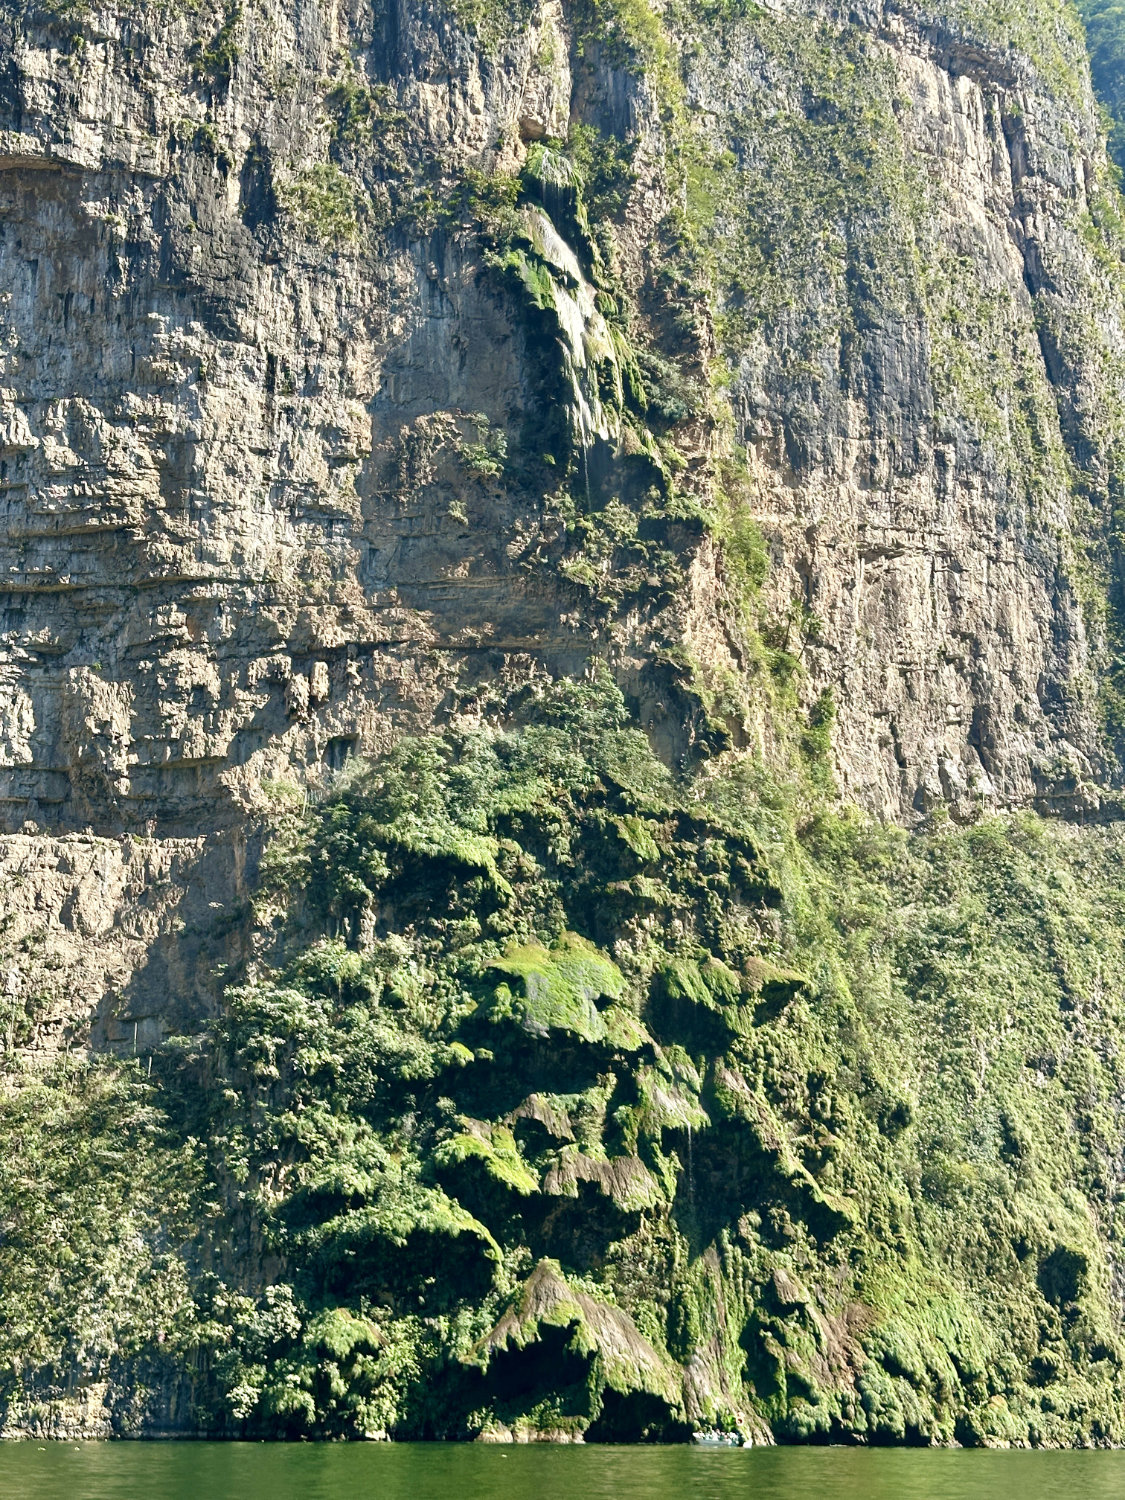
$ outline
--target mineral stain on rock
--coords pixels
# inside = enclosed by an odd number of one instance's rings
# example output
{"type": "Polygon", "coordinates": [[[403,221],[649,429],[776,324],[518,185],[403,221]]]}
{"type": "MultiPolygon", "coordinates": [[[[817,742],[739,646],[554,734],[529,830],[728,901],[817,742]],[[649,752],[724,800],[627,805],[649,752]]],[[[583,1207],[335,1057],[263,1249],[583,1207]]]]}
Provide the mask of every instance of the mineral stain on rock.
{"type": "Polygon", "coordinates": [[[1120,508],[1125,464],[1125,215],[1090,72],[1112,113],[1118,40],[1109,9],[1030,0],[1016,13],[976,0],[839,9],[810,0],[243,0],[3,0],[0,4],[0,1046],[0,1424],[7,1433],[673,1441],[707,1429],[770,1440],[1053,1445],[1125,1442],[1122,1237],[1125,966],[1120,508]]]}

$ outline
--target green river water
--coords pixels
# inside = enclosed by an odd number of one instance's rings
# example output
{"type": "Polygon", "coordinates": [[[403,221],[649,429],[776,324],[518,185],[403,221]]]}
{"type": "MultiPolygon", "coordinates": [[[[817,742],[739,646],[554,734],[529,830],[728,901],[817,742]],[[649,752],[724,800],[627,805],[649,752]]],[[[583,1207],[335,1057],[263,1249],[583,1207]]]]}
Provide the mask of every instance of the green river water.
{"type": "Polygon", "coordinates": [[[803,1500],[1125,1500],[1125,1453],[813,1449],[731,1451],[676,1448],[489,1447],[450,1445],[308,1446],[237,1444],[19,1444],[0,1445],[0,1497],[34,1500],[332,1500],[560,1500],[803,1500]]]}

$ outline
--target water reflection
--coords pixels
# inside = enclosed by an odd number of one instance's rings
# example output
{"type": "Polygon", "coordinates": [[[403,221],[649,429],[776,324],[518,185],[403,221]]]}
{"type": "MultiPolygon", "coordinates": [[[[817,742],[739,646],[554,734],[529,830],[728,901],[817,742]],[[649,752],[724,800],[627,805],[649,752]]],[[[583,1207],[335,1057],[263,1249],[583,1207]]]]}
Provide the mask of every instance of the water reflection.
{"type": "Polygon", "coordinates": [[[724,1450],[620,1448],[491,1447],[440,1445],[302,1446],[239,1444],[136,1444],[40,1445],[24,1443],[0,1446],[0,1497],[4,1500],[242,1500],[470,1500],[1058,1500],[1120,1500],[1125,1494],[1125,1453],[1034,1453],[824,1449],[724,1450]]]}

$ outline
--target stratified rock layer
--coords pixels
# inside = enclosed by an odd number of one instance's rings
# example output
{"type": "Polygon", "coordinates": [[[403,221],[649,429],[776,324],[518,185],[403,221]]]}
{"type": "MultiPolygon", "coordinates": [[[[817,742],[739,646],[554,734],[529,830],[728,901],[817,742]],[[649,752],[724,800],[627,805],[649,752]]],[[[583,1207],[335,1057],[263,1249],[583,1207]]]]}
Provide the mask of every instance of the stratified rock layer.
{"type": "MultiPolygon", "coordinates": [[[[1095,664],[1078,597],[1075,476],[1105,498],[1114,415],[1103,408],[1108,347],[1121,328],[1102,270],[1081,231],[1104,171],[1089,95],[1060,96],[1026,59],[893,9],[850,28],[795,14],[731,24],[686,51],[686,135],[725,198],[695,230],[711,292],[674,331],[658,301],[675,164],[643,56],[589,39],[581,10],[529,5],[475,42],[442,4],[381,8],[257,4],[244,10],[5,14],[3,287],[4,693],[1,733],[8,825],[197,833],[230,821],[266,776],[305,775],[448,715],[483,684],[570,673],[601,653],[631,685],[625,658],[664,636],[696,646],[691,627],[626,594],[608,619],[557,566],[570,553],[545,452],[563,393],[514,287],[489,270],[471,215],[442,216],[466,176],[518,171],[530,140],[593,126],[629,143],[634,167],[614,222],[603,224],[639,308],[634,340],[733,373],[724,392],[749,472],[738,499],[766,528],[775,561],[769,596],[781,621],[796,601],[819,622],[804,644],[810,695],[830,685],[838,704],[841,787],[883,815],[909,818],[931,806],[1075,798],[1100,768],[1093,708],[1095,664]],[[834,50],[857,75],[847,88],[823,69],[834,50]],[[481,462],[482,433],[504,443],[506,463],[481,462]],[[716,312],[725,338],[706,352],[716,312]]],[[[707,615],[723,611],[721,568],[686,574],[707,615]]],[[[621,425],[606,423],[610,492],[623,490],[621,425]]],[[[659,702],[649,714],[679,746],[681,704],[659,702]]],[[[597,441],[573,396],[568,420],[583,448],[597,441]]],[[[717,669],[730,649],[705,641],[697,655],[717,669]]]]}
{"type": "Polygon", "coordinates": [[[199,837],[239,823],[271,779],[306,781],[435,723],[503,713],[521,685],[607,660],[667,760],[698,754],[703,708],[725,735],[776,758],[777,726],[721,551],[695,522],[644,518],[645,490],[674,484],[706,512],[717,483],[766,532],[772,564],[758,618],[771,645],[799,659],[801,701],[834,694],[837,784],[878,815],[910,821],[944,801],[961,817],[995,806],[1096,807],[1107,770],[1095,693],[1108,648],[1104,610],[1081,605],[1114,493],[1120,311],[1095,224],[1106,172],[1077,43],[1050,33],[1046,58],[992,45],[975,30],[892,8],[845,26],[813,10],[714,23],[669,16],[684,82],[654,36],[611,16],[599,35],[588,6],[520,5],[467,28],[450,5],[255,5],[239,9],[7,10],[3,18],[0,472],[4,501],[0,794],[10,830],[199,837]],[[585,133],[625,161],[590,232],[548,193],[529,231],[550,304],[497,266],[487,185],[512,181],[538,143],[585,133]],[[588,267],[608,263],[649,388],[633,411],[588,267]],[[729,443],[744,472],[717,477],[715,457],[729,443]],[[660,401],[660,369],[695,397],[660,401]],[[627,554],[641,512],[648,556],[627,554]]]}

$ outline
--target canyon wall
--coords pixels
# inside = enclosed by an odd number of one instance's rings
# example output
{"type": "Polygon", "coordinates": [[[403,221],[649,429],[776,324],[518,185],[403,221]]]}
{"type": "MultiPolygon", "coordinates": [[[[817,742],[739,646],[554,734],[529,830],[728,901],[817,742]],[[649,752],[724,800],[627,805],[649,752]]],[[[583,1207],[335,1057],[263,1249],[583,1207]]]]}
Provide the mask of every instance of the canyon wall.
{"type": "Polygon", "coordinates": [[[505,713],[520,688],[606,661],[670,764],[697,754],[704,699],[723,741],[772,753],[773,727],[715,525],[715,492],[763,531],[772,565],[753,623],[802,663],[802,702],[833,693],[840,791],[880,816],[910,822],[945,803],[959,816],[1021,804],[1090,814],[1117,778],[1097,691],[1114,658],[1105,594],[1120,441],[1120,318],[1106,168],[1079,39],[1063,11],[1039,17],[1028,54],[963,19],[879,6],[847,21],[813,7],[726,20],[690,11],[665,18],[673,41],[595,7],[517,4],[492,10],[390,4],[8,8],[3,17],[3,454],[2,804],[11,833],[198,838],[242,824],[278,780],[317,785],[351,754],[379,752],[400,733],[505,713]],[[565,191],[542,193],[536,265],[557,290],[548,309],[497,257],[484,222],[538,144],[596,140],[603,189],[585,229],[568,217],[565,191]],[[650,390],[620,375],[637,345],[650,390]],[[690,498],[693,515],[671,513],[670,486],[690,498]]]}
{"type": "Polygon", "coordinates": [[[6,0],[0,10],[0,878],[7,1055],[35,1063],[61,1055],[151,1058],[223,1013],[225,986],[255,975],[293,939],[261,917],[262,850],[346,781],[346,766],[417,736],[511,732],[561,683],[610,684],[672,778],[756,774],[909,831],[1027,812],[1084,825],[1117,818],[1124,723],[1117,545],[1125,447],[1122,218],[1077,16],[1045,0],[1014,17],[992,6],[580,0],[168,0],[131,4],[6,0]]]}

